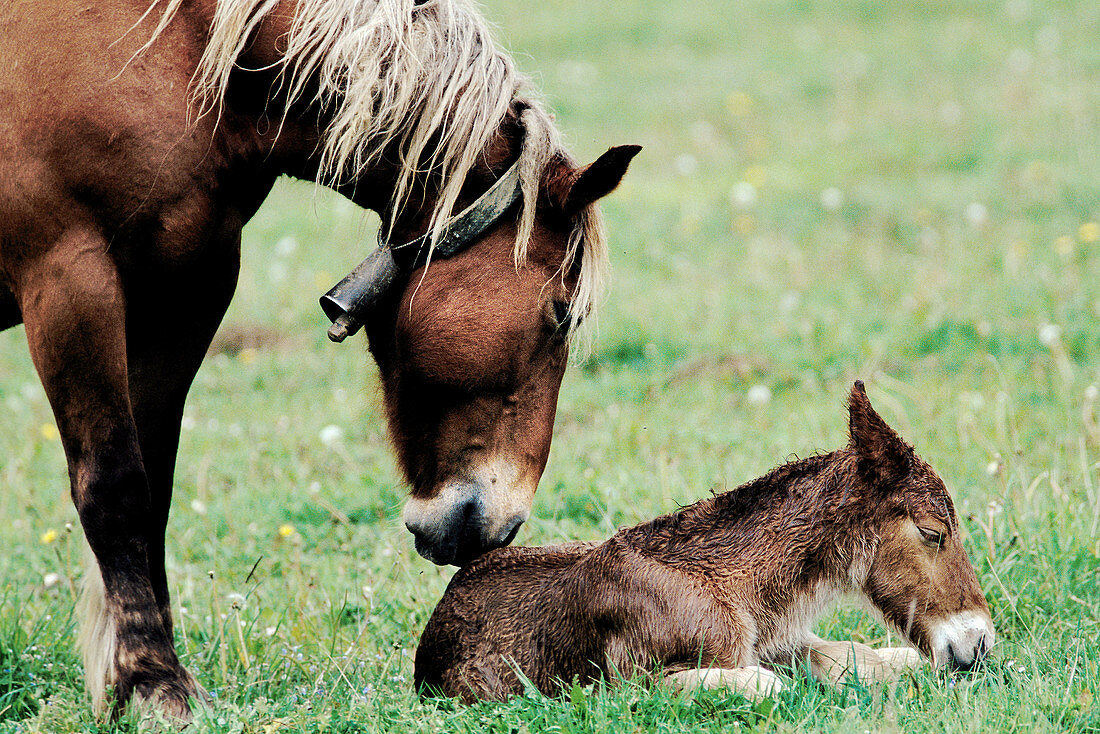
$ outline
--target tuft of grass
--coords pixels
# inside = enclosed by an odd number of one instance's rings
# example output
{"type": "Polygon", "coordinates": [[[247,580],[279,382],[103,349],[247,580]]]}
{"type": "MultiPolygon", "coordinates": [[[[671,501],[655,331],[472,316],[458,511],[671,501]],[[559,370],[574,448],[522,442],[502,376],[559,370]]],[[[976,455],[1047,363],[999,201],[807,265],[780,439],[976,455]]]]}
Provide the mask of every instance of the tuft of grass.
{"type": "Polygon", "coordinates": [[[30,604],[25,591],[6,586],[0,589],[0,608],[5,612],[0,618],[0,731],[7,725],[33,719],[41,713],[43,705],[54,696],[64,696],[80,685],[80,672],[76,658],[71,651],[74,628],[71,605],[66,603],[49,604],[44,607],[30,604]]]}

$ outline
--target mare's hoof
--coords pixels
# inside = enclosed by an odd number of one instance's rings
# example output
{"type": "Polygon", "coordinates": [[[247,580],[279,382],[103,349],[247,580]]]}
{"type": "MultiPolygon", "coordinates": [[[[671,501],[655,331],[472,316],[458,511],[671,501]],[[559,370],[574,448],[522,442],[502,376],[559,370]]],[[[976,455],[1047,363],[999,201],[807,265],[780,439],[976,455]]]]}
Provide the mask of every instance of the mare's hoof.
{"type": "Polygon", "coordinates": [[[180,674],[177,679],[139,686],[135,689],[130,705],[138,713],[140,721],[139,727],[144,730],[162,731],[179,730],[188,726],[193,720],[192,706],[207,706],[210,700],[209,696],[186,670],[180,669],[180,674]]]}

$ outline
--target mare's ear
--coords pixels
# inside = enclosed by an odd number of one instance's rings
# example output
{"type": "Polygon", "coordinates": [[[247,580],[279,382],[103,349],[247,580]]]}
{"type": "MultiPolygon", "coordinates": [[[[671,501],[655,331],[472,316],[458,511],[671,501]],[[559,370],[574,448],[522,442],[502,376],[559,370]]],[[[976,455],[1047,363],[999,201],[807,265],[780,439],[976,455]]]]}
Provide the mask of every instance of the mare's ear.
{"type": "Polygon", "coordinates": [[[859,458],[860,469],[870,477],[886,482],[899,481],[908,476],[913,466],[914,451],[881,417],[870,404],[863,382],[856,381],[851,391],[848,404],[849,414],[850,445],[855,449],[859,458]]]}
{"type": "Polygon", "coordinates": [[[562,176],[552,183],[550,194],[553,202],[560,208],[563,213],[570,217],[615,189],[623,178],[632,159],[642,148],[637,145],[624,145],[610,148],[595,161],[587,166],[571,171],[568,175],[562,176]]]}

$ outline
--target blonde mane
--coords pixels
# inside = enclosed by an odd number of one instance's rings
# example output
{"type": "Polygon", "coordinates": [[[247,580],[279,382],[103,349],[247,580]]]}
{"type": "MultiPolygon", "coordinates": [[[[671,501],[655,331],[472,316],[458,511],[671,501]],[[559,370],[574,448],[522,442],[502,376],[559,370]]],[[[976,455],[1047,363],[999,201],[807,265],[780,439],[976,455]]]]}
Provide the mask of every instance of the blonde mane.
{"type": "MultiPolygon", "coordinates": [[[[431,178],[439,182],[439,195],[428,227],[437,237],[454,209],[465,179],[500,127],[513,102],[522,101],[520,121],[525,133],[519,162],[523,200],[514,252],[517,267],[525,263],[541,180],[553,157],[564,154],[554,122],[539,101],[526,95],[527,79],[516,70],[511,58],[495,46],[486,22],[468,0],[429,0],[418,5],[412,0],[299,0],[291,29],[281,40],[286,48],[277,69],[288,109],[295,102],[314,104],[330,112],[322,137],[318,182],[328,186],[352,181],[379,163],[383,154],[397,151],[400,172],[390,205],[394,211],[406,203],[416,182],[431,178]]],[[[218,0],[209,39],[193,80],[193,104],[199,115],[219,110],[237,61],[262,21],[277,8],[280,0],[218,0]]],[[[562,272],[578,267],[579,277],[571,307],[574,325],[592,318],[607,264],[607,249],[598,210],[590,206],[576,216],[562,272]]],[[[153,38],[163,31],[184,0],[168,0],[153,38]]]]}

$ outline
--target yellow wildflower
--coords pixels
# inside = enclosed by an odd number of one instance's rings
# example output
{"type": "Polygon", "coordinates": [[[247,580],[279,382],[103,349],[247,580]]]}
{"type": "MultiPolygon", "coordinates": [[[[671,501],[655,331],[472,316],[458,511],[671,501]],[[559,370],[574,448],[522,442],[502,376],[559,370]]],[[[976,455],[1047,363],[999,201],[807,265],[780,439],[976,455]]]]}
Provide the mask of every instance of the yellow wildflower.
{"type": "Polygon", "coordinates": [[[743,236],[751,234],[755,229],[756,222],[753,216],[749,214],[744,214],[737,216],[734,220],[733,225],[735,232],[743,236]]]}
{"type": "Polygon", "coordinates": [[[1094,221],[1090,221],[1083,224],[1079,227],[1078,234],[1079,239],[1086,243],[1094,243],[1100,240],[1100,224],[1094,221]]]}
{"type": "Polygon", "coordinates": [[[40,537],[40,541],[43,545],[47,545],[51,544],[57,540],[58,536],[57,531],[51,528],[44,532],[40,537]]]}
{"type": "Polygon", "coordinates": [[[745,117],[751,112],[754,105],[754,101],[750,95],[742,91],[736,91],[729,95],[726,101],[727,110],[735,117],[745,117]]]}
{"type": "Polygon", "coordinates": [[[43,439],[50,441],[55,440],[59,438],[59,433],[57,427],[52,423],[43,423],[40,428],[40,433],[43,439]]]}
{"type": "Polygon", "coordinates": [[[294,526],[290,524],[284,524],[279,527],[278,532],[280,538],[288,538],[296,533],[294,526]]]}
{"type": "Polygon", "coordinates": [[[767,176],[767,172],[765,167],[760,165],[752,165],[745,169],[744,176],[744,180],[758,188],[764,184],[767,176]]]}

